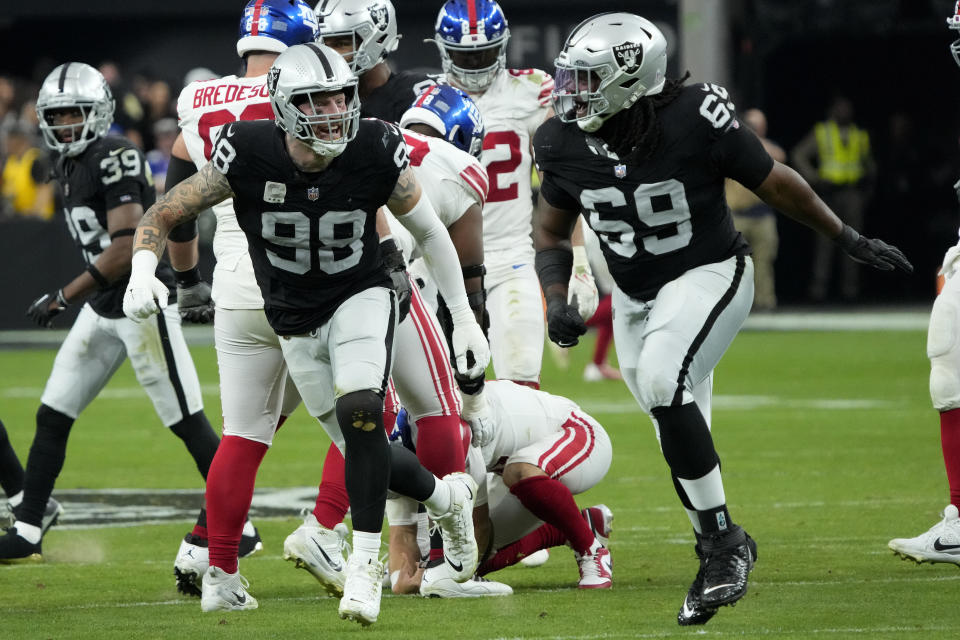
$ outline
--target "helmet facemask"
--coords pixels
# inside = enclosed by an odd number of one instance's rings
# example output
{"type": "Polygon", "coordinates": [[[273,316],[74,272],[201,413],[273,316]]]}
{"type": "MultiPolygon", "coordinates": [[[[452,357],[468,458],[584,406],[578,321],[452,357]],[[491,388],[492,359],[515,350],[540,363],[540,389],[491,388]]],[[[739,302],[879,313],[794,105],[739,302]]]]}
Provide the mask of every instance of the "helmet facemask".
{"type": "Polygon", "coordinates": [[[308,89],[291,94],[290,108],[296,112],[292,127],[288,129],[281,124],[281,128],[309,146],[319,156],[336,157],[344,151],[347,144],[356,137],[358,130],[360,111],[356,98],[356,86],[349,86],[340,91],[320,91],[308,89]],[[331,102],[336,105],[337,111],[331,111],[331,102]]]}
{"type": "Polygon", "coordinates": [[[506,46],[510,35],[507,29],[501,39],[485,46],[455,45],[437,38],[436,40],[441,56],[442,70],[466,91],[475,93],[485,91],[494,81],[498,73],[506,67],[506,46]]]}

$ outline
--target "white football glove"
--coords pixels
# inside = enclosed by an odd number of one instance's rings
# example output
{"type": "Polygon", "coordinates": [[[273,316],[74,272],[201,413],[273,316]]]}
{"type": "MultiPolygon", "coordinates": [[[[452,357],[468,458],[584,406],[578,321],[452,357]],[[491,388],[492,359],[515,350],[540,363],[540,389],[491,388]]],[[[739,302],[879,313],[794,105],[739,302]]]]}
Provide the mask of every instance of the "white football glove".
{"type": "Polygon", "coordinates": [[[463,404],[461,413],[461,417],[467,422],[470,427],[472,436],[471,441],[471,446],[484,447],[493,440],[495,429],[492,416],[486,400],[483,388],[475,394],[462,393],[463,404]]]}
{"type": "Polygon", "coordinates": [[[131,272],[128,285],[124,295],[123,304],[123,312],[129,319],[139,322],[167,307],[169,292],[167,286],[156,277],[155,273],[158,263],[158,257],[149,250],[139,250],[132,255],[131,272]]]}
{"type": "Polygon", "coordinates": [[[573,268],[568,286],[568,292],[567,303],[576,308],[584,322],[588,321],[595,313],[599,303],[599,292],[595,283],[584,246],[573,246],[573,268]]]}
{"type": "Polygon", "coordinates": [[[490,360],[490,352],[488,342],[468,305],[464,305],[460,308],[450,308],[450,312],[453,323],[452,343],[457,372],[470,378],[482,376],[490,360]],[[468,352],[472,353],[473,363],[468,367],[468,352]]]}

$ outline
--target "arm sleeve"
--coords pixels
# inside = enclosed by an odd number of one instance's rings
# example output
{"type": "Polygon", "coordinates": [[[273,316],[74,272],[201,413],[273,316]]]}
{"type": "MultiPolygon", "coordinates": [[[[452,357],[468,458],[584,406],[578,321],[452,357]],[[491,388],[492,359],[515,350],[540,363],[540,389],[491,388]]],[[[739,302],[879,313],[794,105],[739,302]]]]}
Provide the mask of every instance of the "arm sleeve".
{"type": "Polygon", "coordinates": [[[192,162],[172,155],[170,159],[166,175],[165,189],[169,191],[172,187],[198,172],[196,165],[192,162]]]}

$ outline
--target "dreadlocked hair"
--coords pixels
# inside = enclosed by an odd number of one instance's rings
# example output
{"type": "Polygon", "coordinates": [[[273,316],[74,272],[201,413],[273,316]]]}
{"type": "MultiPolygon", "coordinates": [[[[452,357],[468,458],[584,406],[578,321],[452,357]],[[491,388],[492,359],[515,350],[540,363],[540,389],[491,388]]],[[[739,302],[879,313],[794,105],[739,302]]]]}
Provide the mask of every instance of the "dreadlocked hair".
{"type": "Polygon", "coordinates": [[[621,160],[637,163],[647,160],[659,146],[661,135],[661,126],[656,115],[657,110],[674,101],[681,91],[685,82],[690,76],[689,71],[677,79],[667,79],[661,92],[655,95],[641,98],[631,107],[619,112],[607,120],[598,132],[599,137],[605,141],[621,160]]]}

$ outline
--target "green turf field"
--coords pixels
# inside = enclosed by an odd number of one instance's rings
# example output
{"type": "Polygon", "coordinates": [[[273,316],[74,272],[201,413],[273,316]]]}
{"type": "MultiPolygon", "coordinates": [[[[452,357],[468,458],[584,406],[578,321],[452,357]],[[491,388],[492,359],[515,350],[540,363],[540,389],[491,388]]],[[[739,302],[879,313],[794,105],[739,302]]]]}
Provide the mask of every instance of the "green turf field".
{"type": "MultiPolygon", "coordinates": [[[[515,596],[503,599],[457,601],[385,596],[379,622],[368,630],[336,618],[337,601],[324,596],[312,576],[281,560],[283,538],[299,523],[297,517],[257,521],[266,546],[261,555],[241,562],[241,568],[261,606],[256,612],[202,615],[198,602],[177,595],[172,574],[172,561],[188,522],[120,528],[53,528],[44,541],[45,565],[0,566],[0,638],[299,638],[303,637],[436,638],[654,638],[704,636],[755,638],[862,638],[953,637],[960,575],[954,565],[917,565],[896,559],[885,546],[890,537],[913,536],[930,527],[947,500],[936,413],[929,406],[924,332],[742,332],[716,372],[713,422],[731,513],[759,542],[759,559],[747,597],[734,608],[724,608],[705,628],[678,628],[675,616],[696,569],[690,526],[675,496],[649,420],[638,412],[622,382],[583,383],[579,375],[590,353],[589,342],[574,350],[566,373],[546,356],[543,388],[574,398],[605,425],[614,443],[614,463],[604,483],[577,498],[581,506],[604,502],[615,512],[613,539],[614,589],[603,592],[578,592],[576,564],[569,549],[555,549],[548,563],[540,569],[512,568],[493,576],[514,586],[515,596]]],[[[164,432],[126,365],[75,425],[58,488],[200,488],[199,477],[178,439],[164,432]]],[[[24,462],[33,433],[33,416],[55,353],[51,350],[0,351],[0,413],[24,462]]],[[[305,487],[317,481],[327,438],[301,410],[285,425],[259,473],[259,487],[305,487]]],[[[220,422],[213,347],[194,347],[211,422],[220,422]]]]}

